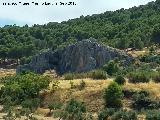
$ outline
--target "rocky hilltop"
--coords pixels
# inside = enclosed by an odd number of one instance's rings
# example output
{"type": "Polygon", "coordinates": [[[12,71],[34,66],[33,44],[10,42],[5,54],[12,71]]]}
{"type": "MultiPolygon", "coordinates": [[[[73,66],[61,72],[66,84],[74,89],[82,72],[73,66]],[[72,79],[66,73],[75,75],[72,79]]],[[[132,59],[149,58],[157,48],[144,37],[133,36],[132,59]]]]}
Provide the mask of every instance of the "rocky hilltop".
{"type": "Polygon", "coordinates": [[[44,70],[48,70],[55,69],[58,73],[62,74],[68,72],[84,72],[92,70],[98,68],[102,66],[107,62],[111,60],[116,58],[120,58],[124,63],[124,65],[127,65],[133,61],[133,58],[124,52],[121,51],[113,48],[104,46],[90,39],[86,39],[88,40],[83,40],[74,44],[68,46],[60,50],[51,51],[51,50],[41,53],[33,57],[31,62],[30,63],[26,65],[20,66],[17,69],[17,73],[20,73],[24,71],[32,71],[38,73],[42,73],[46,71],[44,70]]]}

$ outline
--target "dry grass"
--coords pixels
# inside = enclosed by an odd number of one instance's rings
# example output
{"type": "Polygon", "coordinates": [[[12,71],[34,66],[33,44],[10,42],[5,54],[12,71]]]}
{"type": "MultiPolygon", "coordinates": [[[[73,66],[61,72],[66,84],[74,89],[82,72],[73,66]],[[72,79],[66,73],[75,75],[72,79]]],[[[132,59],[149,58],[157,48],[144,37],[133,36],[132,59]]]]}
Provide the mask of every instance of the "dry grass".
{"type": "Polygon", "coordinates": [[[14,69],[4,69],[0,68],[0,78],[8,76],[15,75],[16,74],[16,70],[14,69]]]}
{"type": "MultiPolygon", "coordinates": [[[[67,102],[69,99],[73,98],[83,101],[86,105],[89,112],[98,112],[104,105],[103,96],[103,92],[106,87],[113,81],[112,79],[104,80],[100,80],[84,79],[86,86],[83,91],[78,89],[78,85],[80,84],[81,80],[72,80],[73,84],[74,82],[75,88],[73,89],[71,89],[70,80],[59,80],[60,84],[59,83],[60,88],[54,93],[50,93],[46,94],[45,99],[45,105],[47,108],[47,104],[55,101],[59,101],[63,103],[67,102]]],[[[160,84],[159,84],[151,82],[149,83],[141,83],[137,84],[125,83],[127,84],[123,86],[123,89],[130,90],[145,90],[151,93],[151,97],[154,99],[160,99],[160,92],[159,94],[160,88],[160,84]]],[[[124,100],[124,107],[130,109],[129,107],[130,101],[128,100],[124,100]]]]}
{"type": "MultiPolygon", "coordinates": [[[[54,102],[60,102],[64,103],[68,101],[72,98],[74,98],[78,100],[82,101],[86,104],[88,112],[96,113],[103,108],[104,105],[103,96],[104,89],[113,81],[113,79],[101,80],[83,79],[85,81],[86,85],[84,89],[83,90],[79,90],[79,86],[81,81],[81,79],[77,80],[57,80],[60,82],[59,85],[60,89],[59,87],[54,93],[50,91],[44,93],[44,108],[47,108],[49,103],[54,102]],[[73,82],[73,85],[75,86],[72,90],[70,82],[73,82]]],[[[128,83],[127,81],[126,85],[123,86],[123,89],[130,90],[146,90],[151,93],[152,98],[160,100],[160,84],[154,83],[153,82],[147,83],[140,83],[136,84],[128,83]]],[[[50,120],[52,118],[44,118],[40,116],[45,116],[49,110],[47,109],[45,109],[39,108],[37,111],[38,116],[42,118],[43,119],[48,119],[50,120]]],[[[0,77],[3,77],[9,75],[14,75],[16,71],[12,70],[2,70],[4,71],[0,71],[0,77]]],[[[122,102],[124,102],[124,107],[128,109],[129,109],[130,101],[127,99],[126,99],[122,102]]],[[[51,81],[49,88],[50,87],[51,90],[52,83],[51,81]]],[[[54,79],[52,80],[55,80],[55,77],[53,76],[54,79]]],[[[56,79],[61,79],[57,77],[56,79]]]]}
{"type": "Polygon", "coordinates": [[[149,50],[146,48],[144,48],[144,49],[140,51],[139,49],[139,51],[137,50],[129,51],[128,54],[132,55],[134,57],[142,56],[149,53],[149,50]]]}
{"type": "Polygon", "coordinates": [[[160,84],[152,82],[148,83],[142,83],[134,84],[128,83],[122,88],[129,90],[133,90],[131,89],[136,90],[144,90],[148,91],[151,95],[153,99],[157,99],[160,100],[160,91],[159,93],[160,89],[160,84]]]}
{"type": "Polygon", "coordinates": [[[96,112],[102,108],[103,106],[103,92],[104,88],[106,88],[112,80],[108,79],[109,80],[100,80],[84,79],[85,83],[86,83],[86,87],[82,90],[78,90],[81,80],[71,80],[73,81],[67,80],[59,80],[60,82],[59,86],[61,87],[56,91],[57,92],[51,93],[46,95],[45,99],[45,103],[46,105],[51,102],[58,101],[65,103],[66,102],[70,99],[73,98],[77,99],[84,102],[86,105],[88,110],[92,112],[96,112]],[[71,85],[70,82],[74,82],[73,83],[75,87],[74,89],[71,89],[71,85]]]}

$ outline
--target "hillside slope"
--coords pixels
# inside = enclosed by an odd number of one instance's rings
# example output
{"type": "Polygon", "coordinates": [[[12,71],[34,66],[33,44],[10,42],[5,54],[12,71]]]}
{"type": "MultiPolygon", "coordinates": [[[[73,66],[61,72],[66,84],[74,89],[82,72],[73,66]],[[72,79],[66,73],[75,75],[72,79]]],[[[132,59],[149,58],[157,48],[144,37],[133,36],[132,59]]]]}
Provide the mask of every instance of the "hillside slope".
{"type": "Polygon", "coordinates": [[[122,9],[112,12],[113,11],[108,11],[104,13],[96,15],[88,16],[82,16],[79,18],[67,21],[60,23],[52,22],[45,25],[33,25],[32,27],[28,27],[28,25],[21,27],[15,25],[11,26],[6,26],[0,29],[0,56],[2,59],[9,58],[18,59],[31,56],[41,50],[49,48],[53,49],[60,48],[69,44],[74,43],[83,39],[87,39],[91,37],[97,39],[105,44],[118,48],[122,49],[130,47],[141,49],[145,46],[150,46],[153,42],[159,43],[160,37],[160,0],[155,1],[157,2],[151,2],[146,5],[135,7],[128,9],[122,9]]]}

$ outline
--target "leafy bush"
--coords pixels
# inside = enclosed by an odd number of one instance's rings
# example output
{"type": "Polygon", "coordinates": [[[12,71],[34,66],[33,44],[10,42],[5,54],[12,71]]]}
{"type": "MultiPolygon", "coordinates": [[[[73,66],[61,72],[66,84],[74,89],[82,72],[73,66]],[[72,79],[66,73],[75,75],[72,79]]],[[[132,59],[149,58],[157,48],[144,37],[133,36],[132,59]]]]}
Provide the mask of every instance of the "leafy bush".
{"type": "Polygon", "coordinates": [[[107,74],[111,76],[118,72],[119,71],[119,67],[117,63],[114,62],[116,61],[110,61],[109,63],[103,66],[103,70],[107,72],[107,74]]]}
{"type": "Polygon", "coordinates": [[[132,96],[138,91],[131,89],[123,89],[123,93],[125,98],[132,98],[132,96]]]}
{"type": "Polygon", "coordinates": [[[81,79],[86,78],[101,79],[106,79],[107,77],[107,75],[105,71],[101,70],[93,70],[95,71],[91,71],[86,73],[70,73],[64,74],[64,79],[66,80],[81,79]]]}
{"type": "Polygon", "coordinates": [[[146,115],[146,120],[160,120],[160,111],[156,110],[151,110],[153,111],[148,111],[146,115]]]}
{"type": "Polygon", "coordinates": [[[23,101],[27,99],[37,98],[39,96],[39,92],[47,88],[49,84],[49,78],[44,76],[39,75],[32,73],[28,73],[28,74],[12,76],[13,77],[6,77],[3,82],[4,82],[4,86],[2,87],[0,91],[1,95],[0,96],[3,103],[3,98],[7,97],[5,96],[9,96],[11,97],[11,101],[16,103],[19,104],[23,101]]]}
{"type": "Polygon", "coordinates": [[[138,120],[137,117],[137,113],[133,111],[120,110],[120,111],[114,113],[112,117],[111,115],[111,120],[138,120]]]}
{"type": "Polygon", "coordinates": [[[112,108],[107,108],[109,109],[105,109],[101,111],[98,115],[98,120],[107,120],[108,118],[109,117],[113,115],[116,111],[116,109],[112,108]]]}
{"type": "Polygon", "coordinates": [[[33,112],[39,107],[40,103],[40,99],[36,98],[32,99],[28,99],[22,102],[21,104],[23,108],[28,108],[32,111],[30,112],[33,112]]]}
{"type": "Polygon", "coordinates": [[[73,80],[74,78],[74,74],[72,73],[68,73],[64,75],[64,79],[67,80],[73,80]]]}
{"type": "Polygon", "coordinates": [[[86,113],[86,108],[84,104],[85,103],[82,103],[73,99],[71,99],[67,104],[65,108],[66,116],[64,116],[65,118],[63,119],[72,120],[83,120],[83,117],[84,119],[83,113],[86,113]]]}
{"type": "Polygon", "coordinates": [[[148,92],[146,91],[140,91],[136,93],[133,95],[133,106],[134,108],[139,110],[142,109],[152,109],[159,108],[160,105],[159,102],[151,99],[148,92]]]}
{"type": "Polygon", "coordinates": [[[48,106],[48,108],[50,109],[50,113],[52,110],[62,109],[60,108],[64,105],[62,103],[58,102],[52,102],[54,103],[50,103],[48,106]]]}
{"type": "Polygon", "coordinates": [[[120,85],[124,85],[126,82],[125,78],[123,76],[119,75],[119,77],[118,75],[114,81],[120,85]]]}
{"type": "Polygon", "coordinates": [[[20,63],[21,65],[28,64],[31,62],[32,57],[23,57],[20,59],[20,63]]]}
{"type": "Polygon", "coordinates": [[[157,72],[159,73],[155,73],[152,77],[152,80],[157,83],[160,83],[160,72],[157,72]]]}
{"type": "Polygon", "coordinates": [[[107,107],[113,108],[117,108],[122,107],[122,101],[123,95],[121,87],[117,84],[117,83],[113,82],[108,86],[109,87],[105,89],[104,98],[106,106],[107,107]]]}
{"type": "Polygon", "coordinates": [[[107,77],[107,75],[105,71],[100,70],[96,70],[92,72],[91,77],[91,78],[96,79],[106,79],[107,77]]]}
{"type": "Polygon", "coordinates": [[[139,71],[137,72],[133,72],[129,74],[128,79],[129,77],[129,82],[134,83],[148,83],[150,80],[150,76],[146,73],[143,71],[139,71]]]}

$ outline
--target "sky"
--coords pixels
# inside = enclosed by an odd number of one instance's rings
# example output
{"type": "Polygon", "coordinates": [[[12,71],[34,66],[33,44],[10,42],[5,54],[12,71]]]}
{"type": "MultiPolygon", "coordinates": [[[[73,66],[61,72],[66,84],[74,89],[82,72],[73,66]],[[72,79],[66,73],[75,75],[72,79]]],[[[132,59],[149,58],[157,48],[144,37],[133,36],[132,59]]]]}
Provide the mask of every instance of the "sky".
{"type": "Polygon", "coordinates": [[[124,9],[130,8],[134,6],[137,6],[146,4],[151,1],[155,1],[153,0],[1,0],[0,3],[0,27],[10,24],[14,24],[22,26],[26,24],[30,25],[30,26],[34,24],[45,24],[49,22],[60,22],[65,21],[71,19],[80,17],[81,15],[86,16],[86,15],[99,14],[108,11],[113,11],[122,8],[126,8],[124,9]],[[66,2],[64,3],[73,2],[77,5],[65,6],[59,5],[60,2],[66,2]],[[13,3],[13,2],[18,4],[17,6],[5,5],[2,4],[5,3],[13,3]],[[54,5],[48,6],[42,6],[42,2],[43,4],[45,2],[51,3],[54,5]],[[28,6],[23,6],[22,3],[25,3],[23,2],[27,2],[31,4],[28,6]],[[32,3],[33,1],[38,3],[40,5],[36,6],[32,3]],[[56,6],[55,3],[59,3],[56,6]],[[22,2],[21,4],[18,2],[22,2]]]}

